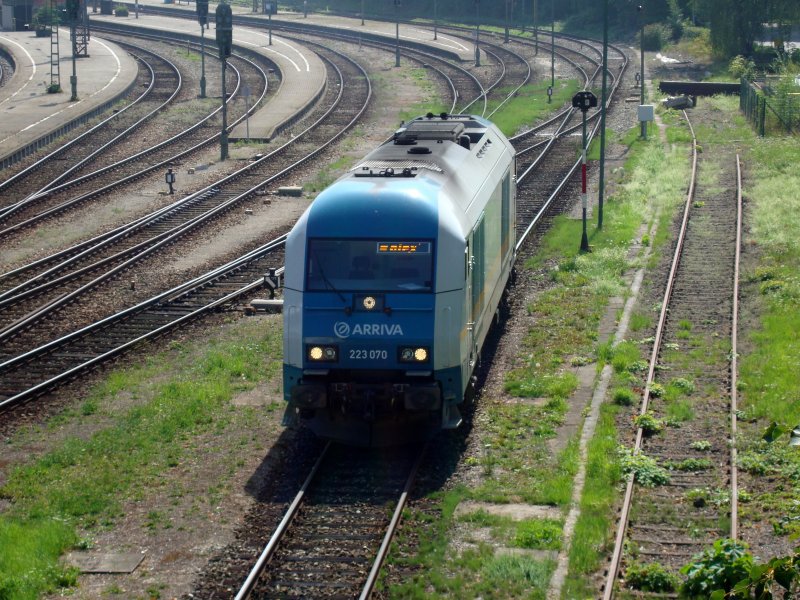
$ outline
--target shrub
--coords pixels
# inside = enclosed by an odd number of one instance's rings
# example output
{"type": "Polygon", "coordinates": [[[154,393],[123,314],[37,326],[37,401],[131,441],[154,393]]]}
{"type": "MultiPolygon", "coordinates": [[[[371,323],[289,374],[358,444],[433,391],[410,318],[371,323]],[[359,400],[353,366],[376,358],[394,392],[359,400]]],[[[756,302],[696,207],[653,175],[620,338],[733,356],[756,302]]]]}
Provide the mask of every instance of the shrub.
{"type": "Polygon", "coordinates": [[[33,15],[31,23],[36,29],[41,28],[48,28],[59,24],[59,13],[58,11],[47,6],[42,6],[33,15]]]}
{"type": "Polygon", "coordinates": [[[729,71],[734,78],[744,78],[748,80],[753,80],[755,73],[755,64],[752,60],[744,58],[744,56],[739,55],[734,57],[729,64],[729,71]]]}
{"type": "Polygon", "coordinates": [[[753,565],[752,555],[748,552],[746,544],[730,539],[720,539],[715,542],[712,549],[708,549],[693,557],[692,562],[686,565],[681,569],[681,573],[685,575],[686,579],[681,586],[681,592],[690,597],[709,598],[713,592],[719,590],[730,592],[734,585],[748,576],[753,565]]]}
{"type": "Polygon", "coordinates": [[[637,590],[653,592],[671,592],[675,590],[679,582],[677,576],[671,573],[658,562],[646,564],[641,564],[634,562],[626,568],[625,578],[627,586],[637,590]]]}
{"type": "Polygon", "coordinates": [[[114,12],[116,16],[124,17],[128,16],[129,12],[127,6],[123,5],[117,5],[114,12]]]}
{"type": "Polygon", "coordinates": [[[618,451],[620,458],[620,465],[623,476],[633,474],[636,482],[646,487],[653,487],[669,483],[670,477],[667,471],[658,465],[656,460],[641,453],[634,456],[628,448],[621,446],[618,451]]]}
{"type": "Polygon", "coordinates": [[[642,429],[644,435],[653,435],[662,431],[664,427],[664,422],[660,419],[656,418],[652,413],[648,412],[644,414],[639,415],[634,418],[634,423],[637,427],[642,429]]]}
{"type": "Polygon", "coordinates": [[[672,32],[666,26],[659,24],[649,24],[644,27],[642,40],[639,41],[645,51],[660,51],[671,37],[672,32]]]}

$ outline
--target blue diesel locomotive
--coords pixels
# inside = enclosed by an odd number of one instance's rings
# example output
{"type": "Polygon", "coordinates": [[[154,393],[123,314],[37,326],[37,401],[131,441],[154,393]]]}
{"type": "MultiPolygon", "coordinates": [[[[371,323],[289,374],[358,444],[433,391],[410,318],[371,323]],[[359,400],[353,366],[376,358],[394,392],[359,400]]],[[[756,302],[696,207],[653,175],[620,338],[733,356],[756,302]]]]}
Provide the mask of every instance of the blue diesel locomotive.
{"type": "Polygon", "coordinates": [[[304,423],[320,436],[355,444],[377,446],[426,437],[442,428],[455,428],[462,422],[458,406],[470,390],[473,371],[513,266],[515,239],[515,155],[513,147],[494,124],[475,115],[427,115],[406,123],[388,140],[318,196],[289,234],[286,246],[284,285],[284,395],[288,404],[283,424],[304,423]]]}

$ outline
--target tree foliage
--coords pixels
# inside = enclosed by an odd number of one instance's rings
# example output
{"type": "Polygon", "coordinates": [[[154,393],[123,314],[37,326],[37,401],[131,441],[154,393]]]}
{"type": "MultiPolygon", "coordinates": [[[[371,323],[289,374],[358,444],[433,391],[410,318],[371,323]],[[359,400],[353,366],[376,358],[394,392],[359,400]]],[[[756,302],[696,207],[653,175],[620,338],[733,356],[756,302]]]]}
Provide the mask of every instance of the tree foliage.
{"type": "MultiPolygon", "coordinates": [[[[679,36],[685,24],[689,23],[710,27],[713,48],[720,57],[729,59],[737,55],[752,56],[754,42],[764,34],[765,24],[774,27],[777,34],[785,36],[791,25],[800,23],[800,0],[561,0],[557,2],[545,0],[467,0],[401,0],[397,7],[393,0],[307,0],[308,9],[314,11],[329,11],[355,15],[360,13],[363,5],[367,18],[393,18],[398,13],[404,19],[433,18],[435,5],[437,18],[471,24],[479,18],[482,24],[503,25],[507,14],[513,27],[532,26],[535,5],[538,26],[546,29],[553,19],[564,23],[567,29],[598,33],[601,29],[604,9],[607,2],[610,28],[620,34],[635,34],[645,25],[657,24],[670,29],[673,39],[679,36]]],[[[303,11],[303,0],[281,0],[281,5],[303,11]]]]}

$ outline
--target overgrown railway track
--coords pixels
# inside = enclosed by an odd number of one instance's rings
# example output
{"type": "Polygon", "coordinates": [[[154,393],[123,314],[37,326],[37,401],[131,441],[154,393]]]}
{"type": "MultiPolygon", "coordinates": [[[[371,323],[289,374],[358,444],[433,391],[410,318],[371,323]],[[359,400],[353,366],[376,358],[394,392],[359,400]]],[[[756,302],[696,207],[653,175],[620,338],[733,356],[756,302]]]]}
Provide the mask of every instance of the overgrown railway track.
{"type": "Polygon", "coordinates": [[[735,453],[736,412],[735,361],[739,259],[742,221],[741,200],[741,177],[738,157],[727,156],[722,182],[729,193],[698,187],[698,172],[704,171],[704,159],[698,159],[697,142],[692,131],[692,175],[680,223],[653,342],[634,446],[631,453],[653,459],[667,470],[659,485],[638,485],[635,471],[628,476],[611,563],[603,590],[603,599],[610,599],[622,591],[637,593],[638,597],[663,597],[660,593],[633,590],[626,585],[625,571],[655,562],[674,574],[691,561],[692,556],[721,537],[737,537],[738,501],[735,453]],[[679,416],[688,410],[694,417],[689,420],[679,416]]]}

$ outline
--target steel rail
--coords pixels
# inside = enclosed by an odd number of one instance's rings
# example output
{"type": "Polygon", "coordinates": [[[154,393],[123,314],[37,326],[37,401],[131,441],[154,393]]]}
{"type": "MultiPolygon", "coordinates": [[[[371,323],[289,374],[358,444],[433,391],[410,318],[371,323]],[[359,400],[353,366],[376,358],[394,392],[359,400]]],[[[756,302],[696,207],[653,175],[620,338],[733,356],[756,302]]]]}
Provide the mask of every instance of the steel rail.
{"type": "MultiPolygon", "coordinates": [[[[108,192],[117,187],[134,181],[155,170],[163,168],[212,143],[221,135],[216,131],[213,135],[159,162],[151,164],[136,172],[120,178],[93,190],[72,198],[4,229],[0,230],[0,238],[19,230],[31,226],[44,219],[71,207],[108,192]]],[[[175,142],[202,127],[221,110],[221,105],[200,121],[180,133],[149,148],[102,168],[50,189],[38,195],[27,198],[25,202],[31,202],[98,177],[126,165],[141,159],[175,142]]],[[[237,55],[237,58],[251,65],[261,73],[265,86],[257,101],[242,115],[231,123],[227,129],[230,130],[256,111],[260,101],[266,96],[268,79],[262,68],[247,58],[237,55]]],[[[234,64],[229,65],[238,78],[233,91],[226,100],[226,104],[230,104],[241,87],[242,76],[238,68],[234,64]]]]}
{"type": "MultiPolygon", "coordinates": [[[[67,169],[55,179],[36,192],[29,195],[34,197],[39,195],[63,181],[76,171],[110,147],[116,144],[136,129],[169,106],[177,96],[183,87],[183,80],[180,71],[174,63],[162,57],[157,57],[168,65],[177,78],[177,84],[174,90],[167,99],[147,113],[143,117],[107,142],[67,169]]],[[[116,42],[123,47],[133,48],[135,52],[146,52],[156,57],[156,54],[126,42],[116,42]]],[[[140,57],[136,56],[140,60],[145,61],[140,57]]],[[[154,72],[151,66],[151,72],[154,72]]]]}
{"type": "MultiPolygon", "coordinates": [[[[96,133],[96,131],[122,115],[127,111],[137,105],[142,101],[151,93],[154,88],[155,82],[155,76],[151,66],[145,62],[145,66],[151,71],[151,80],[148,86],[137,99],[101,121],[82,134],[66,142],[52,152],[0,183],[0,192],[2,192],[12,184],[36,171],[46,162],[54,159],[59,155],[66,151],[76,144],[83,141],[96,133]]],[[[6,207],[0,208],[0,217],[2,217],[6,207]]]]}
{"type": "MultiPolygon", "coordinates": [[[[247,289],[237,291],[216,302],[209,308],[204,308],[137,339],[82,364],[7,399],[0,404],[0,408],[8,407],[40,393],[56,384],[129,348],[143,340],[158,334],[201,313],[264,284],[263,278],[251,284],[247,289]]],[[[45,344],[0,364],[0,373],[10,370],[24,361],[41,355],[61,344],[74,340],[95,328],[131,314],[134,309],[143,310],[146,306],[168,300],[178,294],[185,293],[184,286],[192,286],[201,278],[197,278],[191,282],[168,291],[138,305],[132,309],[128,309],[82,329],[45,344]]],[[[359,120],[369,105],[372,95],[372,88],[364,70],[358,63],[340,53],[327,49],[331,52],[345,59],[358,69],[364,76],[367,89],[366,97],[357,113],[346,125],[325,143],[272,178],[276,178],[303,164],[321,152],[337,140],[359,120]]],[[[275,244],[284,242],[285,235],[271,243],[203,276],[206,282],[218,277],[223,273],[239,269],[245,260],[253,260],[255,253],[272,252],[275,244]]],[[[323,121],[329,113],[335,109],[335,104],[330,110],[302,133],[297,139],[323,121]]],[[[262,182],[238,197],[249,195],[264,184],[262,182]]],[[[339,99],[343,93],[344,86],[339,85],[339,99]]],[[[245,171],[251,167],[246,167],[236,173],[245,171]]],[[[284,146],[293,142],[289,141],[284,146]]]]}
{"type": "Polygon", "coordinates": [[[300,508],[308,490],[332,445],[330,440],[324,448],[288,509],[284,516],[236,595],[234,600],[245,600],[249,597],[256,585],[259,578],[263,572],[300,508]]]}
{"type": "Polygon", "coordinates": [[[367,600],[371,595],[377,580],[378,575],[383,564],[388,554],[391,543],[398,526],[410,492],[423,458],[427,452],[428,444],[424,444],[413,466],[405,485],[377,555],[362,591],[359,597],[360,600],[367,600]]]}
{"type": "MultiPolygon", "coordinates": [[[[692,165],[690,179],[681,223],[658,319],[648,371],[639,414],[645,414],[649,403],[651,386],[654,382],[655,372],[662,341],[673,288],[688,227],[690,208],[695,194],[697,174],[697,163],[698,157],[696,136],[687,114],[683,112],[691,132],[692,142],[692,165]]],[[[603,590],[603,600],[611,600],[614,593],[614,584],[618,575],[622,557],[623,546],[631,509],[635,477],[632,472],[628,476],[615,539],[615,544],[603,590]]],[[[637,456],[640,452],[644,433],[642,428],[638,426],[632,454],[637,456]]]]}
{"type": "MultiPolygon", "coordinates": [[[[222,277],[240,270],[245,265],[283,247],[285,243],[286,235],[282,235],[266,244],[224,265],[129,308],[45,344],[0,364],[0,373],[11,370],[28,361],[45,355],[49,352],[88,335],[102,330],[152,307],[165,304],[180,298],[193,291],[205,288],[222,277]]],[[[155,338],[181,324],[195,319],[220,306],[227,304],[245,294],[264,286],[264,278],[260,277],[234,291],[172,321],[89,359],[25,390],[0,401],[0,412],[8,409],[59,384],[80,373],[98,365],[134,347],[144,341],[155,338]]],[[[283,268],[275,270],[277,275],[282,275],[283,268]]]]}
{"type": "MultiPolygon", "coordinates": [[[[70,187],[87,180],[98,177],[114,169],[134,161],[177,141],[205,125],[208,121],[221,112],[221,105],[193,125],[169,138],[158,143],[129,157],[60,185],[49,188],[32,196],[36,198],[70,187]]],[[[242,55],[234,54],[236,58],[248,63],[262,74],[265,84],[263,91],[254,102],[252,107],[244,115],[233,122],[229,128],[233,127],[240,122],[248,115],[253,113],[255,109],[267,94],[268,90],[268,78],[261,67],[242,55]]],[[[167,160],[173,161],[183,157],[184,153],[196,150],[220,136],[216,134],[167,160]]],[[[241,85],[237,83],[233,92],[225,103],[227,104],[231,102],[241,85]]],[[[239,76],[241,80],[241,75],[234,65],[230,65],[239,76]]],[[[163,161],[152,168],[164,165],[163,161]]],[[[216,56],[211,52],[206,52],[210,56],[216,56]]],[[[123,44],[117,40],[113,41],[123,44]]]]}
{"type": "MultiPolygon", "coordinates": [[[[121,252],[58,278],[0,301],[0,307],[16,303],[57,284],[118,260],[122,256],[133,255],[85,284],[30,313],[21,319],[0,330],[0,341],[8,339],[41,318],[46,314],[66,305],[78,297],[153,253],[170,244],[198,226],[227,210],[233,205],[250,196],[258,189],[280,177],[301,164],[296,163],[240,193],[209,210],[171,229],[121,252]]],[[[233,180],[242,172],[252,169],[255,162],[187,198],[193,200],[198,198],[204,193],[214,193],[220,186],[233,180]]],[[[138,229],[161,219],[160,213],[157,219],[152,219],[146,222],[139,222],[134,226],[138,229]]],[[[123,237],[131,232],[130,228],[116,237],[123,237]]],[[[63,267],[63,263],[50,270],[51,272],[63,267]]],[[[76,261],[78,256],[65,262],[71,263],[76,261]]],[[[97,251],[98,247],[93,247],[86,252],[97,251]]],[[[108,245],[112,240],[107,239],[102,245],[108,245]]],[[[258,163],[265,161],[270,156],[265,156],[258,163]]],[[[340,86],[340,99],[342,92],[342,86],[340,86]]],[[[272,153],[282,150],[283,146],[272,153]]],[[[301,136],[296,136],[292,141],[296,140],[301,136]]]]}
{"type": "Polygon", "coordinates": [[[731,351],[730,416],[731,438],[730,450],[731,472],[731,529],[730,536],[733,540],[738,538],[738,460],[737,456],[738,408],[737,388],[738,382],[738,351],[739,289],[741,254],[743,210],[742,185],[742,173],[740,157],[737,153],[736,158],[737,184],[737,208],[736,241],[734,264],[734,282],[732,316],[731,351]]]}
{"type": "MultiPolygon", "coordinates": [[[[548,209],[578,169],[582,162],[582,158],[579,157],[574,163],[567,173],[533,218],[519,238],[515,246],[515,252],[518,252],[524,244],[528,236],[546,213],[548,209]]],[[[618,88],[622,81],[621,75],[615,81],[611,88],[610,92],[607,99],[607,107],[610,106],[618,88]]],[[[591,143],[599,128],[599,120],[597,120],[592,128],[587,134],[587,145],[591,143]]],[[[537,164],[544,153],[518,178],[518,184],[522,183],[533,170],[533,165],[537,164]]],[[[623,65],[621,73],[627,68],[627,60],[623,65]]],[[[571,115],[566,115],[565,120],[571,115]]]]}

